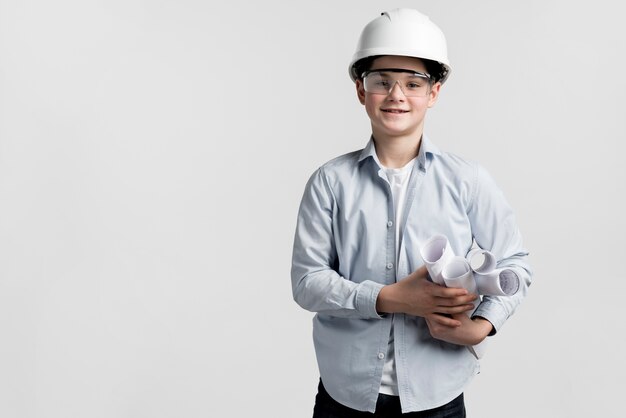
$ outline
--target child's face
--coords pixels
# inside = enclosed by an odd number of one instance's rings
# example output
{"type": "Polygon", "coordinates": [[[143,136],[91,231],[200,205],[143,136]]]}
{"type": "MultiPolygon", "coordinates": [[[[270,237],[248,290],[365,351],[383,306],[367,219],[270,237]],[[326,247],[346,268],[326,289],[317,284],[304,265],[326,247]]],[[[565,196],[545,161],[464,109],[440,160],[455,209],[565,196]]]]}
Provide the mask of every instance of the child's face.
{"type": "MultiPolygon", "coordinates": [[[[425,97],[406,97],[399,85],[395,85],[388,94],[378,94],[368,93],[364,89],[362,80],[357,80],[356,85],[358,98],[365,107],[371,122],[373,136],[378,139],[407,136],[421,135],[427,109],[435,104],[441,86],[439,82],[435,83],[425,97]]],[[[403,69],[425,73],[426,68],[420,59],[410,57],[394,56],[383,56],[373,61],[370,70],[383,69],[403,69]]]]}

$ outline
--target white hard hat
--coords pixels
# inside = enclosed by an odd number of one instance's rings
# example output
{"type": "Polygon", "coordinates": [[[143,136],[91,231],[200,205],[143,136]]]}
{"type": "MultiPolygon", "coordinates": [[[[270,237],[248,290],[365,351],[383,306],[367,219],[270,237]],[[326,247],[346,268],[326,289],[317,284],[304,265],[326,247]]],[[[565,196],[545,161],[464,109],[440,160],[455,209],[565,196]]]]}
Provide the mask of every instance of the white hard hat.
{"type": "Polygon", "coordinates": [[[445,37],[441,29],[437,26],[425,15],[414,9],[400,8],[383,13],[365,26],[358,41],[356,51],[350,63],[349,70],[350,76],[354,82],[359,76],[356,72],[355,63],[364,58],[385,55],[393,55],[414,57],[439,62],[444,68],[440,80],[443,84],[448,77],[451,70],[447,54],[447,46],[445,37]]]}

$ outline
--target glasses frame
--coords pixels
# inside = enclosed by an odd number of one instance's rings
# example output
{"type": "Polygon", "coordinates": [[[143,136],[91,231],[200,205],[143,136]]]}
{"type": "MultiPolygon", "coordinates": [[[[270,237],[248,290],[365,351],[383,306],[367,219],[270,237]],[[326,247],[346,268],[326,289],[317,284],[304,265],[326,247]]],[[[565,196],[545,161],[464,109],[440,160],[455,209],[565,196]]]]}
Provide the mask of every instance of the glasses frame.
{"type": "MultiPolygon", "coordinates": [[[[429,83],[429,93],[432,86],[433,79],[430,74],[411,70],[395,68],[385,68],[381,69],[376,69],[364,71],[361,75],[361,79],[363,80],[363,86],[365,90],[365,79],[369,74],[379,72],[405,73],[411,74],[411,75],[426,79],[429,83]]],[[[368,93],[375,94],[386,94],[388,95],[398,82],[397,80],[389,89],[386,93],[382,93],[370,92],[368,93]]],[[[408,97],[425,97],[428,93],[424,96],[415,96],[407,95],[401,85],[399,85],[404,95],[408,97]]]]}

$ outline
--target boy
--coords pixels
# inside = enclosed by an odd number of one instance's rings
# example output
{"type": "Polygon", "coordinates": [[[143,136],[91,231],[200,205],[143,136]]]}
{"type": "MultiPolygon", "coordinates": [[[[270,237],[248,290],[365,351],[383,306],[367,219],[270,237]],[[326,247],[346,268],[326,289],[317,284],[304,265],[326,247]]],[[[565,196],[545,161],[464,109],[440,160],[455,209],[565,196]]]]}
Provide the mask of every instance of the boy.
{"type": "Polygon", "coordinates": [[[420,12],[406,8],[383,13],[364,28],[348,71],[356,86],[357,96],[371,120],[372,137],[364,149],[338,157],[319,168],[307,183],[299,211],[292,261],[292,282],[294,298],[301,307],[316,313],[313,325],[314,344],[321,376],[313,418],[382,416],[465,417],[463,390],[479,369],[478,361],[465,346],[474,345],[497,332],[526,295],[531,274],[513,212],[490,176],[478,165],[437,149],[423,133],[426,111],[436,103],[441,88],[450,73],[446,42],[441,30],[420,12]],[[521,289],[511,297],[485,296],[470,318],[477,296],[459,288],[446,288],[430,282],[418,250],[434,234],[446,235],[455,254],[466,255],[474,244],[495,254],[499,267],[511,268],[520,276],[521,289]]]}

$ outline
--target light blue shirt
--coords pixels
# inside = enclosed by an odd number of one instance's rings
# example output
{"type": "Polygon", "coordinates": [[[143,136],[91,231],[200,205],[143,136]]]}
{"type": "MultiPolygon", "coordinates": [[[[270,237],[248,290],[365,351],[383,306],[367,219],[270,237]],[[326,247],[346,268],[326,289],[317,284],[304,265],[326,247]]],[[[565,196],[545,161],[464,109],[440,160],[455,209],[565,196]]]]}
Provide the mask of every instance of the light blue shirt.
{"type": "Polygon", "coordinates": [[[374,143],[371,139],[366,148],[336,158],[323,165],[309,179],[300,205],[294,243],[291,275],[294,299],[301,307],[316,313],[313,322],[313,336],[320,375],[326,389],[335,400],[353,409],[374,412],[393,320],[394,327],[396,372],[403,413],[438,407],[456,398],[479,370],[478,360],[464,347],[437,340],[432,337],[423,318],[403,314],[379,315],[376,310],[376,299],[382,287],[400,280],[421,266],[420,247],[434,234],[446,234],[455,255],[466,255],[475,241],[479,247],[491,251],[498,260],[498,267],[514,268],[521,279],[521,287],[516,295],[509,297],[485,296],[474,315],[487,318],[498,331],[525,296],[531,279],[531,273],[512,209],[488,173],[480,166],[439,150],[424,135],[410,179],[402,219],[395,219],[392,194],[385,174],[376,157],[374,143]],[[400,222],[401,236],[398,259],[396,263],[395,222],[400,222]]]}

